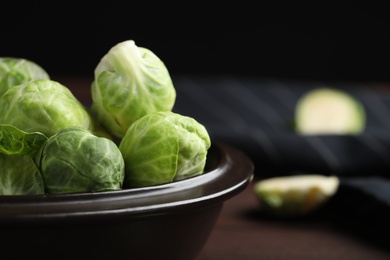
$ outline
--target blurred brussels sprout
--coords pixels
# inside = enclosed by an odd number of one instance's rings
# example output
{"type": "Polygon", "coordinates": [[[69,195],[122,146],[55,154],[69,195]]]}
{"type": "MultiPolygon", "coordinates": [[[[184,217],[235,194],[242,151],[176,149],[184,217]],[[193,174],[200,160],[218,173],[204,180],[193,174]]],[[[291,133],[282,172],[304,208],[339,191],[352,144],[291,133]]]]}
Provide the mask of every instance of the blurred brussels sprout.
{"type": "Polygon", "coordinates": [[[50,79],[48,73],[40,66],[34,62],[26,59],[13,57],[0,57],[0,96],[6,92],[10,87],[28,82],[32,80],[50,79]]]}
{"type": "Polygon", "coordinates": [[[7,155],[0,152],[0,195],[31,195],[44,194],[44,187],[42,178],[34,161],[31,156],[27,155],[20,154],[12,155],[7,155]]]}
{"type": "Polygon", "coordinates": [[[30,82],[15,86],[11,88],[0,97],[0,109],[3,113],[0,113],[0,124],[7,124],[12,125],[24,131],[31,132],[40,132],[49,137],[56,133],[60,130],[70,126],[79,126],[93,132],[94,126],[93,118],[86,109],[76,98],[67,87],[53,80],[36,80],[30,82]]]}
{"type": "Polygon", "coordinates": [[[168,71],[165,65],[154,53],[147,49],[136,45],[134,41],[128,40],[113,46],[101,60],[95,69],[94,74],[94,80],[91,85],[92,101],[91,109],[96,115],[100,123],[116,137],[122,138],[131,124],[138,119],[143,116],[150,113],[160,111],[171,111],[175,102],[176,96],[176,91],[174,87],[168,71]]]}
{"type": "Polygon", "coordinates": [[[328,176],[316,174],[299,174],[301,175],[283,176],[278,176],[258,181],[254,186],[254,191],[256,196],[260,203],[261,208],[264,213],[279,217],[295,217],[308,214],[316,210],[325,204],[337,192],[339,185],[339,178],[336,176],[328,176]]]}
{"type": "Polygon", "coordinates": [[[124,137],[119,144],[119,148],[124,158],[125,164],[125,177],[124,186],[129,187],[137,187],[161,184],[179,180],[202,174],[204,170],[208,150],[211,144],[210,138],[207,131],[204,126],[191,117],[184,116],[170,111],[166,112],[160,111],[143,116],[132,124],[128,129],[124,137]]]}
{"type": "Polygon", "coordinates": [[[341,90],[328,87],[322,87],[313,89],[304,94],[297,102],[295,110],[295,114],[296,132],[302,134],[310,135],[311,134],[359,134],[364,131],[366,124],[366,114],[363,104],[356,98],[349,93],[341,90]]]}
{"type": "Polygon", "coordinates": [[[114,190],[118,190],[122,188],[124,176],[124,163],[122,155],[117,145],[109,139],[102,137],[98,137],[83,128],[77,127],[68,127],[51,136],[42,147],[35,158],[35,161],[42,175],[45,185],[45,192],[51,194],[58,194],[86,192],[94,192],[114,190]]]}

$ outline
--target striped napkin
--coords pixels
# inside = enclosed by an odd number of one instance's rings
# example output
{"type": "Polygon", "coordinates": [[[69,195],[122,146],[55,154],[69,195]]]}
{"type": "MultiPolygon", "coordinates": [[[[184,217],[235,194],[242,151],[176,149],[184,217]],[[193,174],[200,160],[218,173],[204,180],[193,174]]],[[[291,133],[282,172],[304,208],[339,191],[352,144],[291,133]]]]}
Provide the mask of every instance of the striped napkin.
{"type": "Polygon", "coordinates": [[[390,180],[386,177],[390,176],[390,94],[360,83],[284,80],[265,78],[229,76],[189,76],[181,75],[173,78],[177,91],[177,98],[174,111],[191,116],[204,125],[208,130],[212,138],[229,144],[245,152],[253,161],[255,165],[255,174],[261,177],[266,177],[296,173],[311,173],[334,174],[339,176],[343,186],[361,191],[384,204],[386,207],[390,206],[390,180]],[[329,87],[338,88],[351,94],[361,101],[366,111],[367,123],[365,131],[358,135],[324,135],[304,136],[296,134],[293,129],[295,107],[299,98],[308,91],[319,87],[329,87]]]}

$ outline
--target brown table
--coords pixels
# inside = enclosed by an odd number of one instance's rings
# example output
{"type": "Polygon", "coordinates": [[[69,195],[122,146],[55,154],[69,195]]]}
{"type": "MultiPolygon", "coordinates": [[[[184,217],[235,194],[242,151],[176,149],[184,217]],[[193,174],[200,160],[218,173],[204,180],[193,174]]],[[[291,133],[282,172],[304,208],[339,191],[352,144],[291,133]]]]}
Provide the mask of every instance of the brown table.
{"type": "Polygon", "coordinates": [[[352,260],[390,259],[390,246],[386,249],[347,232],[340,230],[337,225],[317,218],[309,218],[302,220],[280,220],[262,217],[258,214],[259,206],[253,191],[253,185],[256,179],[242,192],[226,201],[215,227],[210,236],[208,241],[196,260],[215,260],[220,259],[229,260],[276,259],[281,260],[304,259],[329,260],[352,260]]]}
{"type": "MultiPolygon", "coordinates": [[[[263,259],[274,260],[312,259],[321,260],[372,260],[390,259],[390,243],[387,248],[360,236],[356,236],[352,233],[344,230],[330,221],[317,217],[292,220],[282,220],[261,217],[259,213],[259,206],[253,191],[253,184],[259,179],[255,178],[249,186],[242,192],[226,201],[215,226],[207,242],[196,260],[253,260],[263,259]]],[[[90,90],[91,79],[74,77],[52,77],[56,80],[69,87],[74,94],[83,102],[87,104],[91,101],[90,90]]]]}

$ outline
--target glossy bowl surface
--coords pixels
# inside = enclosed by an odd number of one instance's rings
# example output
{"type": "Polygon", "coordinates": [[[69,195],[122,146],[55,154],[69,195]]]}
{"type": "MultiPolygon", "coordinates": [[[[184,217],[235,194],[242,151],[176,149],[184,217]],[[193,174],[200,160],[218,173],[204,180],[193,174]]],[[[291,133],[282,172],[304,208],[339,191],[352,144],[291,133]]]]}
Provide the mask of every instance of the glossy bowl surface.
{"type": "Polygon", "coordinates": [[[208,154],[206,172],[199,176],[167,184],[148,187],[106,192],[58,195],[0,196],[0,242],[2,246],[1,256],[5,259],[24,259],[34,257],[41,259],[186,259],[194,259],[206,242],[214,226],[224,202],[244,189],[253,178],[254,167],[252,161],[240,151],[223,143],[213,142],[208,154]]]}

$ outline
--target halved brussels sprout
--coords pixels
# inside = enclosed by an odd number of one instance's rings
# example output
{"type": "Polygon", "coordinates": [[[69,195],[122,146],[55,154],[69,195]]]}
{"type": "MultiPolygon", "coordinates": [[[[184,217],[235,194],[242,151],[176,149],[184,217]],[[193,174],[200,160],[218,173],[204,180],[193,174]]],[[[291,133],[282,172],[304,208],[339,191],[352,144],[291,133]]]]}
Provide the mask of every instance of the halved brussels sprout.
{"type": "Polygon", "coordinates": [[[53,194],[92,192],[114,190],[118,190],[122,188],[124,176],[124,161],[121,153],[118,147],[112,140],[102,137],[98,137],[83,128],[77,127],[68,127],[51,136],[41,148],[35,159],[44,181],[46,193],[53,194]]]}
{"type": "Polygon", "coordinates": [[[48,74],[41,66],[34,62],[26,59],[14,57],[0,57],[0,96],[6,92],[10,87],[28,82],[34,80],[46,79],[50,79],[48,74]]]}
{"type": "Polygon", "coordinates": [[[114,45],[101,60],[95,69],[94,74],[94,80],[91,86],[92,102],[91,110],[95,113],[100,123],[112,134],[117,137],[122,138],[131,124],[138,119],[147,114],[159,111],[171,111],[175,102],[176,96],[176,91],[174,87],[168,71],[164,63],[152,52],[148,49],[137,46],[134,41],[128,40],[114,45]]]}
{"type": "Polygon", "coordinates": [[[161,184],[179,180],[202,174],[204,170],[208,150],[211,144],[210,138],[205,127],[194,119],[190,117],[181,115],[173,112],[155,112],[144,116],[133,123],[128,129],[119,146],[125,161],[125,179],[124,186],[129,187],[137,187],[161,184]]]}
{"type": "Polygon", "coordinates": [[[254,187],[254,192],[260,203],[262,211],[268,214],[281,217],[288,217],[305,215],[319,208],[323,205],[337,192],[339,185],[339,178],[336,176],[328,176],[316,174],[299,174],[301,175],[283,176],[274,177],[258,181],[254,187]]]}
{"type": "Polygon", "coordinates": [[[360,101],[347,92],[337,89],[326,87],[321,88],[316,88],[306,93],[298,101],[296,107],[295,114],[296,132],[303,134],[358,134],[365,130],[366,117],[364,108],[360,101]]]}
{"type": "Polygon", "coordinates": [[[91,131],[95,130],[93,119],[87,110],[75,97],[68,88],[58,82],[51,80],[36,80],[30,82],[15,86],[6,91],[0,98],[0,124],[5,124],[12,125],[26,132],[40,132],[49,137],[55,134],[60,130],[70,126],[79,126],[91,131]]]}

